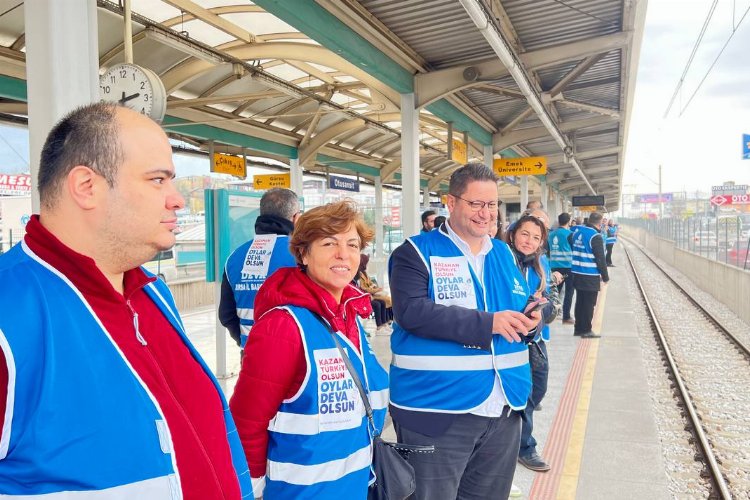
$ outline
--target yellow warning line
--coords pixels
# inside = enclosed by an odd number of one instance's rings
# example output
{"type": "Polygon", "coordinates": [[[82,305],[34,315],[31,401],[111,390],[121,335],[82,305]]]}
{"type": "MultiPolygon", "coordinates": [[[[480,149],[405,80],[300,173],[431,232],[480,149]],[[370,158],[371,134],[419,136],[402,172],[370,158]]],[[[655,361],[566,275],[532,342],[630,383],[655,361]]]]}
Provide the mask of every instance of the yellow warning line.
{"type": "MultiPolygon", "coordinates": [[[[585,439],[586,429],[599,344],[599,340],[587,340],[593,344],[589,346],[576,407],[560,480],[557,493],[557,500],[575,500],[585,439]]],[[[593,332],[601,333],[604,307],[606,300],[607,287],[603,287],[602,291],[599,295],[593,321],[593,332]]]]}

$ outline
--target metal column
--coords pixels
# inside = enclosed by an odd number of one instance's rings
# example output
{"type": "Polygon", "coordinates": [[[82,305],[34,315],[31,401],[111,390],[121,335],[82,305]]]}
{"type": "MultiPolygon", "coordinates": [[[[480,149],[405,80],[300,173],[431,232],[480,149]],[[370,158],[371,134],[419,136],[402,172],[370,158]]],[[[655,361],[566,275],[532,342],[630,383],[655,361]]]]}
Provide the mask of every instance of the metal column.
{"type": "Polygon", "coordinates": [[[383,258],[383,241],[384,237],[383,216],[383,199],[382,180],[380,175],[374,177],[375,197],[375,230],[374,259],[377,264],[377,268],[376,275],[379,286],[383,286],[384,280],[385,267],[381,261],[383,258]]]}
{"type": "Polygon", "coordinates": [[[529,200],[528,191],[528,176],[524,175],[525,176],[520,176],[520,209],[522,213],[525,210],[529,200]]]}
{"type": "Polygon", "coordinates": [[[420,193],[419,146],[418,141],[419,133],[418,118],[419,114],[415,106],[416,100],[415,93],[401,94],[401,110],[402,128],[401,133],[402,206],[401,221],[404,238],[417,234],[420,229],[420,214],[419,209],[420,193]]]}
{"type": "Polygon", "coordinates": [[[547,183],[545,175],[540,181],[540,201],[543,205],[543,209],[546,211],[549,211],[549,192],[547,183]]]}
{"type": "Polygon", "coordinates": [[[289,162],[290,164],[290,187],[299,197],[303,197],[303,170],[299,162],[299,158],[290,158],[289,162]]]}
{"type": "Polygon", "coordinates": [[[488,168],[493,169],[493,149],[491,144],[489,145],[483,145],[483,155],[484,163],[488,168]]]}
{"type": "MultiPolygon", "coordinates": [[[[37,180],[41,152],[46,136],[57,121],[77,107],[99,100],[98,73],[98,40],[96,0],[69,2],[55,0],[26,0],[25,5],[25,27],[29,141],[31,178],[37,180]]],[[[39,213],[39,195],[35,184],[32,194],[32,212],[39,213]]]]}

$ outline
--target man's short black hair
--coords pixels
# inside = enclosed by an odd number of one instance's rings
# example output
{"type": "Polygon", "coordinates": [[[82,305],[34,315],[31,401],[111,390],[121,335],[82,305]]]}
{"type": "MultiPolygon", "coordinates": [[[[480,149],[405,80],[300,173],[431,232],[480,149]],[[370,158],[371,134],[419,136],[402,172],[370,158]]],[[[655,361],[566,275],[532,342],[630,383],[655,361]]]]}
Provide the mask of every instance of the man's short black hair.
{"type": "Polygon", "coordinates": [[[49,133],[42,149],[37,184],[41,204],[46,208],[54,207],[59,197],[64,180],[73,168],[80,165],[88,167],[104,178],[110,187],[114,187],[118,169],[123,160],[122,147],[118,136],[119,128],[116,118],[117,105],[112,103],[99,102],[80,107],[71,112],[56,124],[49,133]]]}
{"type": "Polygon", "coordinates": [[[566,212],[564,212],[558,215],[558,223],[560,227],[564,226],[569,223],[571,219],[571,215],[566,212]]]}
{"type": "Polygon", "coordinates": [[[284,188],[272,188],[265,192],[260,201],[260,215],[268,215],[275,216],[291,220],[299,210],[299,205],[298,196],[292,190],[284,188]]]}
{"type": "Polygon", "coordinates": [[[456,196],[462,196],[466,190],[469,183],[473,181],[489,181],[497,183],[499,179],[492,169],[481,163],[469,163],[453,172],[450,178],[449,185],[449,194],[456,196]]]}
{"type": "Polygon", "coordinates": [[[588,224],[594,226],[599,224],[602,220],[602,214],[598,212],[593,212],[589,215],[588,220],[588,224]]]}
{"type": "Polygon", "coordinates": [[[436,211],[434,210],[425,210],[421,215],[421,220],[423,227],[427,219],[432,215],[436,215],[436,211]]]}

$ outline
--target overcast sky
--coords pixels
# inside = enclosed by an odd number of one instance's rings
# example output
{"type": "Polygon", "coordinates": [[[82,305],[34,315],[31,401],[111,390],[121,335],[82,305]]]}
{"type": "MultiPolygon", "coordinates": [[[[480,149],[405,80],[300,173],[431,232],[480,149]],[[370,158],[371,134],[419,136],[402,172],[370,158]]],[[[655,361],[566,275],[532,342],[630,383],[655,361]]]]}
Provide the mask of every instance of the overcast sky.
{"type": "Polygon", "coordinates": [[[742,16],[750,5],[750,0],[720,0],[668,118],[664,119],[665,112],[711,6],[714,0],[649,0],[629,135],[623,182],[625,192],[657,192],[657,186],[647,178],[658,182],[658,164],[662,164],[663,191],[710,191],[711,186],[732,180],[740,184],[750,184],[750,160],[741,160],[742,132],[750,134],[750,14],[743,20],[718,61],[689,105],[688,101],[742,16]]]}
{"type": "MultiPolygon", "coordinates": [[[[687,102],[742,16],[750,6],[750,0],[720,0],[698,51],[667,119],[662,118],[686,64],[713,0],[649,0],[648,9],[628,138],[623,181],[623,192],[657,192],[658,164],[662,164],[663,191],[710,191],[710,186],[734,179],[738,184],[750,184],[750,160],[741,160],[741,133],[750,133],[750,14],[743,20],[729,44],[689,106],[687,102]]],[[[0,125],[0,172],[28,171],[27,131],[0,125]]],[[[186,170],[194,173],[203,169],[201,160],[189,160],[186,170]]]]}

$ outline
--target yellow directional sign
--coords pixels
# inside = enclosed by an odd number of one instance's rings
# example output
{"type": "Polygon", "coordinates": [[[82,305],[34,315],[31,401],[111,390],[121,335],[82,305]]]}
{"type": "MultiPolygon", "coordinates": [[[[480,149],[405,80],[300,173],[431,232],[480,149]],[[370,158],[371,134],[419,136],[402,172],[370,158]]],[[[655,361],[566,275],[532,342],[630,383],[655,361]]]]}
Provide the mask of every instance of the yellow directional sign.
{"type": "Polygon", "coordinates": [[[257,190],[263,190],[277,187],[290,188],[291,184],[290,175],[288,172],[283,174],[255,175],[253,178],[253,187],[257,190]]]}
{"type": "Polygon", "coordinates": [[[579,207],[575,207],[580,211],[585,212],[594,212],[598,210],[598,207],[596,206],[583,206],[579,207]]]}
{"type": "Polygon", "coordinates": [[[452,141],[452,160],[462,164],[468,163],[468,153],[466,145],[461,141],[454,139],[452,141]]]}
{"type": "Polygon", "coordinates": [[[219,153],[214,153],[213,167],[212,172],[229,174],[238,177],[246,178],[246,166],[244,158],[236,156],[219,153]]]}
{"type": "Polygon", "coordinates": [[[505,158],[493,160],[493,166],[494,172],[499,176],[545,175],[547,172],[547,166],[546,157],[541,156],[539,157],[505,158]]]}

